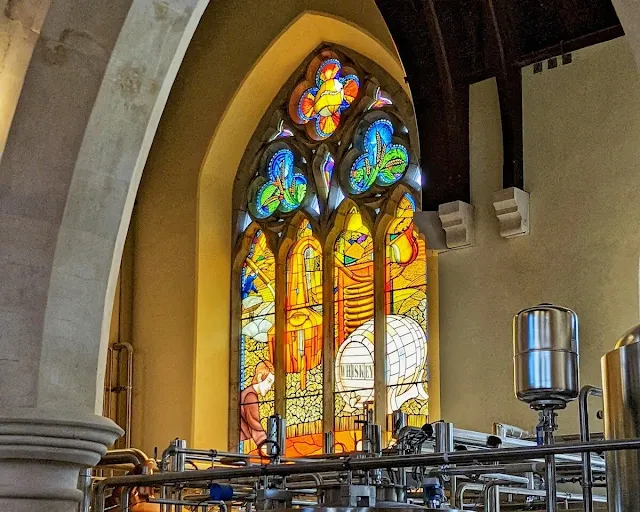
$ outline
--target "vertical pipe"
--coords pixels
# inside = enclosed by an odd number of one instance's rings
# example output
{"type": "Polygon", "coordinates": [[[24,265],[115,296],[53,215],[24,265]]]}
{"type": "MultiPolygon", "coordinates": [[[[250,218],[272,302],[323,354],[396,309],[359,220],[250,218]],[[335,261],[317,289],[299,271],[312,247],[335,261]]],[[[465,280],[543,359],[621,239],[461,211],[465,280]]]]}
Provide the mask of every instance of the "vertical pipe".
{"type": "Polygon", "coordinates": [[[546,512],[557,512],[556,474],[555,457],[550,455],[545,458],[546,493],[546,512]]]}
{"type": "Polygon", "coordinates": [[[334,432],[332,431],[328,431],[324,433],[324,452],[328,454],[330,454],[334,453],[334,432]]]}
{"type": "Polygon", "coordinates": [[[79,483],[78,488],[83,492],[82,500],[80,505],[79,512],[90,512],[90,504],[92,483],[91,476],[91,469],[87,468],[80,471],[79,478],[79,483]]]}
{"type": "MultiPolygon", "coordinates": [[[[125,380],[124,388],[126,395],[126,405],[124,426],[125,434],[125,447],[130,449],[131,445],[132,417],[133,413],[132,395],[133,381],[133,361],[134,351],[133,346],[129,343],[122,342],[114,345],[114,349],[119,351],[123,350],[127,352],[125,380]]],[[[124,386],[120,386],[120,380],[118,380],[118,385],[120,389],[124,386]]]]}
{"type": "Polygon", "coordinates": [[[484,504],[485,508],[485,512],[500,512],[500,489],[497,483],[488,483],[485,487],[483,493],[484,504]]]}
{"type": "Polygon", "coordinates": [[[105,389],[103,403],[103,415],[106,417],[111,419],[111,400],[112,378],[112,356],[113,351],[111,346],[108,347],[106,370],[105,373],[105,383],[104,385],[105,389]]]}
{"type": "MultiPolygon", "coordinates": [[[[590,442],[590,437],[589,417],[588,408],[588,399],[590,395],[597,396],[602,396],[602,390],[593,386],[587,385],[580,390],[579,400],[580,430],[580,436],[581,442],[590,442]]],[[[591,452],[586,452],[582,454],[582,484],[584,507],[584,512],[593,512],[593,480],[591,462],[591,452]]]]}
{"type": "MultiPolygon", "coordinates": [[[[441,453],[450,453],[454,451],[454,428],[453,423],[438,421],[433,424],[435,441],[435,451],[441,453]]],[[[453,500],[456,494],[456,476],[451,475],[450,480],[450,500],[453,500]]]]}
{"type": "MultiPolygon", "coordinates": [[[[546,495],[546,512],[557,512],[557,506],[556,472],[555,455],[549,455],[545,457],[545,473],[546,495]]],[[[540,413],[543,424],[543,431],[544,435],[543,439],[544,445],[551,445],[555,444],[554,436],[555,420],[555,412],[551,409],[545,409],[540,413]]]]}

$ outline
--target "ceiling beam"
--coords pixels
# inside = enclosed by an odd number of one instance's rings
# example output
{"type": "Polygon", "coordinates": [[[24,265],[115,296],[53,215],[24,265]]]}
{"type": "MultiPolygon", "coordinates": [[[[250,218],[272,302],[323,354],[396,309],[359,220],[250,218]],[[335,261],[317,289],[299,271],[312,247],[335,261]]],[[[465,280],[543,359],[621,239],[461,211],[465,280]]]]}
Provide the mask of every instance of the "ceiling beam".
{"type": "Polygon", "coordinates": [[[486,0],[486,4],[491,37],[491,61],[495,71],[500,107],[503,141],[503,188],[516,187],[524,190],[522,85],[521,71],[515,62],[518,48],[516,36],[513,30],[513,23],[510,23],[507,0],[486,0]]]}
{"type": "Polygon", "coordinates": [[[458,80],[453,72],[449,47],[446,43],[436,6],[432,0],[375,0],[387,24],[396,45],[407,74],[407,80],[412,93],[421,146],[421,163],[425,176],[423,188],[423,209],[427,211],[437,210],[440,204],[456,200],[470,202],[469,175],[469,140],[468,81],[458,80]]]}

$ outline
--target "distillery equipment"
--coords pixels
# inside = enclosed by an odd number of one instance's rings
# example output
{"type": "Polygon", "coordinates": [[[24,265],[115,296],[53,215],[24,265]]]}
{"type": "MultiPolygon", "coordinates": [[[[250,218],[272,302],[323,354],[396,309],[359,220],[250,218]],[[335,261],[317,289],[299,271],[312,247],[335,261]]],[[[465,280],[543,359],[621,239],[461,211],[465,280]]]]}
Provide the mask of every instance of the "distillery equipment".
{"type": "Polygon", "coordinates": [[[83,473],[80,484],[84,498],[81,511],[101,512],[135,512],[141,502],[162,512],[246,510],[253,512],[407,512],[481,509],[487,511],[541,509],[557,512],[559,499],[565,508],[573,510],[581,505],[585,512],[593,512],[595,503],[608,503],[610,512],[640,512],[640,326],[628,332],[602,360],[604,390],[592,386],[578,387],[578,320],[573,310],[546,304],[518,312],[513,321],[514,381],[516,396],[540,413],[535,438],[517,427],[496,423],[492,434],[457,428],[450,422],[438,421],[420,426],[409,425],[399,411],[386,432],[374,421],[372,404],[364,404],[360,430],[361,449],[347,453],[334,453],[335,432],[324,432],[324,452],[297,458],[288,457],[279,450],[286,445],[286,423],[277,414],[265,419],[266,440],[261,444],[260,453],[241,453],[189,448],[183,439],[174,439],[157,461],[134,449],[115,450],[104,455],[98,474],[83,473]],[[556,413],[579,395],[580,435],[571,434],[555,444],[556,413]],[[588,397],[599,397],[602,392],[605,400],[605,441],[590,435],[588,397]],[[556,487],[556,470],[559,483],[582,483],[583,493],[556,487]],[[606,481],[609,497],[592,492],[592,487],[606,481]],[[104,478],[103,470],[128,471],[128,475],[104,478]]]}
{"type": "Polygon", "coordinates": [[[564,408],[567,402],[577,399],[580,390],[579,381],[578,320],[575,312],[566,308],[549,304],[542,304],[521,311],[514,317],[513,328],[515,392],[518,399],[529,404],[534,409],[538,410],[550,407],[557,409],[564,408]]]}
{"type": "MultiPolygon", "coordinates": [[[[640,325],[625,334],[617,343],[614,349],[602,357],[602,366],[605,430],[605,438],[609,440],[635,439],[640,437],[640,325]]],[[[636,450],[611,453],[606,456],[608,476],[607,485],[609,512],[625,512],[640,509],[640,452],[636,450]]]]}
{"type": "MultiPolygon", "coordinates": [[[[539,411],[539,423],[537,429],[538,444],[550,445],[554,444],[554,433],[557,428],[555,410],[565,408],[568,402],[576,399],[580,393],[579,378],[578,324],[578,318],[575,312],[567,308],[545,303],[534,307],[525,309],[516,314],[513,320],[514,375],[515,392],[518,399],[529,404],[532,409],[539,411]]],[[[547,491],[547,512],[553,512],[557,509],[556,500],[556,468],[554,455],[550,455],[545,458],[545,483],[547,491]]]]}

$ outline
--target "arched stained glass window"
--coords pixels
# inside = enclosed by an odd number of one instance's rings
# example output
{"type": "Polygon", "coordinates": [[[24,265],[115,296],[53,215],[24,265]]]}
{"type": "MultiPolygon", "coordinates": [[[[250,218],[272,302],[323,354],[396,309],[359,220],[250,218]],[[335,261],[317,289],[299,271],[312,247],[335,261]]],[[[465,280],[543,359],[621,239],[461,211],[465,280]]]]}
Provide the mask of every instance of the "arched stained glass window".
{"type": "Polygon", "coordinates": [[[240,254],[233,275],[240,275],[235,311],[240,313],[239,332],[232,333],[233,350],[238,356],[239,385],[232,390],[241,397],[229,432],[233,446],[252,453],[266,436],[266,418],[275,412],[286,419],[285,455],[295,457],[321,453],[326,449],[349,451],[361,449],[361,420],[374,418],[389,434],[391,413],[402,410],[410,424],[419,425],[428,420],[427,307],[427,248],[415,225],[414,216],[420,209],[421,172],[414,157],[415,128],[409,128],[405,121],[413,116],[410,101],[400,86],[378,68],[369,70],[341,51],[329,48],[316,53],[290,82],[298,85],[283,90],[263,119],[260,128],[246,152],[234,186],[236,241],[240,254]],[[323,447],[325,433],[332,431],[335,446],[323,447]]]}
{"type": "Polygon", "coordinates": [[[322,249],[319,241],[314,236],[310,222],[305,219],[300,224],[297,230],[296,237],[287,257],[286,275],[287,279],[285,303],[286,331],[285,335],[286,343],[285,357],[286,365],[286,398],[287,452],[288,456],[300,456],[323,452],[323,367],[322,363],[323,329],[323,290],[322,249]]]}
{"type": "Polygon", "coordinates": [[[244,453],[255,452],[257,447],[265,438],[266,419],[274,413],[274,397],[273,386],[275,378],[274,360],[275,326],[275,256],[268,246],[267,239],[263,231],[257,230],[253,236],[248,254],[242,266],[240,287],[241,305],[240,369],[240,448],[244,453]]]}

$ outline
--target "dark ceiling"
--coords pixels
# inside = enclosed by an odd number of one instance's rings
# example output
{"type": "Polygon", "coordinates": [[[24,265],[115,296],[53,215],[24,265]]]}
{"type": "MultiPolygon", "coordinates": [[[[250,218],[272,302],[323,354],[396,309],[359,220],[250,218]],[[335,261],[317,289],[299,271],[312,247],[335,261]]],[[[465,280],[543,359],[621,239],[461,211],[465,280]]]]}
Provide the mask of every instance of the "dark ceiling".
{"type": "Polygon", "coordinates": [[[522,158],[522,107],[521,68],[528,65],[544,62],[544,66],[554,66],[554,58],[568,60],[572,51],[621,36],[623,31],[610,0],[375,0],[386,21],[404,65],[414,101],[421,142],[422,162],[426,176],[423,198],[423,209],[436,210],[439,204],[455,200],[469,201],[469,166],[468,101],[470,84],[491,77],[496,77],[500,102],[504,147],[503,187],[523,187],[524,173],[522,158]]]}

